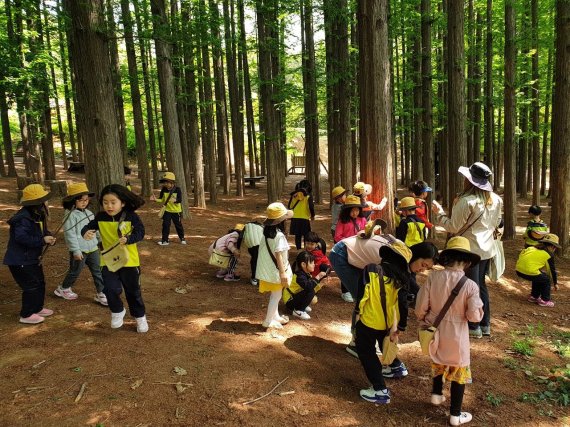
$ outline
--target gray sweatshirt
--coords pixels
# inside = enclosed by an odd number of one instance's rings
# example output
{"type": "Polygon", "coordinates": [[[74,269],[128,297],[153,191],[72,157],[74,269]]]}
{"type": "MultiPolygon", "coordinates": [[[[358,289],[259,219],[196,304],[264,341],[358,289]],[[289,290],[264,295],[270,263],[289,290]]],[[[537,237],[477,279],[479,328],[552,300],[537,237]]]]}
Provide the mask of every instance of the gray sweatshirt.
{"type": "MultiPolygon", "coordinates": [[[[82,237],[81,232],[82,228],[94,219],[94,215],[90,210],[86,209],[84,210],[74,209],[70,214],[63,226],[65,240],[69,251],[73,253],[73,255],[78,255],[82,253],[88,253],[97,250],[98,238],[87,241],[82,237]]],[[[64,212],[67,216],[68,211],[64,212]]]]}

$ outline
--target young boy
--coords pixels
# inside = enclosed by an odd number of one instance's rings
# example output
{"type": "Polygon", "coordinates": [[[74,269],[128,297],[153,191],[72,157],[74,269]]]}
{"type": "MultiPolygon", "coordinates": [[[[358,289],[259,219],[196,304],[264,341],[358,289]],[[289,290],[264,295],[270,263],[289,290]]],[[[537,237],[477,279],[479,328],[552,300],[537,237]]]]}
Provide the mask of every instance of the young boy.
{"type": "Polygon", "coordinates": [[[542,221],[540,217],[542,211],[540,207],[536,205],[531,205],[528,211],[531,220],[527,223],[527,227],[523,236],[525,241],[525,248],[536,246],[539,240],[548,232],[548,228],[547,224],[542,221]]]}
{"type": "Polygon", "coordinates": [[[184,235],[184,230],[181,222],[182,214],[182,208],[181,204],[182,200],[182,194],[180,188],[176,186],[176,178],[173,172],[166,172],[159,181],[162,185],[159,198],[157,198],[152,193],[150,200],[163,204],[165,209],[162,218],[162,240],[156,243],[161,246],[165,246],[169,245],[169,241],[170,223],[173,222],[181,244],[186,245],[186,241],[184,235]]]}
{"type": "Polygon", "coordinates": [[[326,248],[324,240],[319,237],[317,233],[313,232],[310,232],[305,235],[305,250],[311,254],[314,258],[314,269],[311,273],[312,277],[316,278],[321,271],[326,273],[332,268],[330,262],[325,253],[326,252],[326,248]]]}
{"type": "Polygon", "coordinates": [[[426,237],[426,224],[420,219],[415,214],[417,206],[414,197],[404,197],[401,202],[399,208],[401,215],[400,223],[396,229],[396,238],[404,242],[409,247],[415,244],[425,241],[426,237]]]}

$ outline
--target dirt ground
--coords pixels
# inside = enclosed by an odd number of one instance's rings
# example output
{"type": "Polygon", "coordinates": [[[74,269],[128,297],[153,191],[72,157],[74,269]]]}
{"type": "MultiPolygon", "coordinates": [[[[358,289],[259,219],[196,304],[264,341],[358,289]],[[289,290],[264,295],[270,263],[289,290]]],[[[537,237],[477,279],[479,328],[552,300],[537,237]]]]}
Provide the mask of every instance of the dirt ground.
{"type": "MultiPolygon", "coordinates": [[[[20,291],[4,265],[0,270],[0,426],[81,426],[161,426],[170,425],[281,426],[304,425],[334,426],[411,425],[447,425],[448,407],[434,408],[428,403],[431,390],[429,359],[421,354],[417,340],[415,315],[410,311],[409,329],[403,336],[400,354],[411,374],[402,380],[386,380],[393,396],[390,405],[378,406],[361,400],[358,390],[369,386],[358,360],[346,353],[352,305],[341,300],[338,279],[331,279],[321,292],[310,321],[292,320],[282,331],[270,332],[261,327],[268,299],[249,284],[249,259],[246,254],[238,268],[243,280],[230,284],[214,277],[214,268],[207,264],[207,246],[234,224],[262,216],[265,208],[265,183],[247,193],[247,197],[221,196],[218,204],[205,210],[192,209],[192,219],[184,221],[188,246],[181,246],[175,237],[169,247],[159,247],[160,225],[158,204],[149,202],[138,211],[146,227],[145,240],[138,245],[141,257],[143,294],[151,331],[137,335],[134,319],[128,317],[120,330],[111,330],[109,310],[93,302],[94,285],[86,268],[74,289],[80,296],[76,301],[66,301],[52,294],[67,270],[68,256],[61,233],[57,245],[48,251],[44,263],[47,285],[45,305],[56,313],[42,324],[34,326],[19,325],[20,291]],[[242,404],[265,394],[281,381],[285,381],[270,395],[250,405],[242,404]]],[[[526,302],[530,286],[514,276],[514,263],[523,239],[505,243],[508,271],[498,284],[490,284],[493,337],[472,342],[473,384],[467,387],[463,408],[474,414],[473,426],[506,426],[569,425],[567,408],[521,402],[521,395],[539,390],[541,386],[528,375],[528,369],[537,375],[546,375],[551,368],[568,364],[548,344],[548,338],[558,331],[570,332],[570,266],[559,260],[561,289],[553,295],[555,308],[541,308],[526,302]],[[539,323],[545,326],[534,356],[525,358],[511,352],[516,333],[539,323]]],[[[15,181],[0,178],[0,240],[4,249],[8,236],[7,219],[17,210],[15,181]]],[[[314,229],[329,240],[329,203],[318,206],[314,229]]],[[[51,229],[55,229],[63,216],[59,200],[51,200],[51,229]]],[[[528,204],[520,203],[519,226],[525,225],[528,204]]],[[[60,179],[83,180],[82,174],[68,174],[59,169],[60,179]]],[[[297,177],[289,177],[285,189],[290,192],[297,177]]],[[[549,207],[544,218],[549,220],[549,207]]]]}

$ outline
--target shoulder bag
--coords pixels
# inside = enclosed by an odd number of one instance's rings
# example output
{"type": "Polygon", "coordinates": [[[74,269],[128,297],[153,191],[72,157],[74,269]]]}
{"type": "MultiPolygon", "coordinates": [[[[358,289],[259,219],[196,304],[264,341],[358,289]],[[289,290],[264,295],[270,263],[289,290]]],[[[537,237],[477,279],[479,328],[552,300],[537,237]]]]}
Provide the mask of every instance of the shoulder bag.
{"type": "Polygon", "coordinates": [[[166,206],[173,195],[174,189],[173,187],[170,191],[168,196],[166,200],[160,210],[158,214],[159,219],[160,218],[163,218],[164,214],[166,210],[166,206]]]}
{"type": "MultiPolygon", "coordinates": [[[[380,296],[381,304],[384,315],[386,327],[387,334],[384,338],[382,344],[382,352],[381,363],[385,365],[391,364],[395,359],[397,355],[398,351],[398,344],[390,340],[390,330],[388,325],[387,316],[386,292],[384,280],[383,270],[381,268],[379,273],[380,277],[380,296]]],[[[393,321],[396,321],[395,317],[393,321]]]]}
{"type": "Polygon", "coordinates": [[[219,239],[216,239],[213,245],[213,250],[209,258],[209,264],[217,267],[221,269],[224,269],[228,267],[231,256],[232,255],[216,250],[216,244],[219,239]]]}
{"type": "MultiPolygon", "coordinates": [[[[101,242],[100,246],[101,252],[101,257],[109,271],[114,272],[125,266],[128,262],[130,257],[128,249],[127,248],[127,244],[123,245],[118,241],[109,248],[110,249],[103,250],[101,242]]],[[[125,219],[126,213],[123,211],[118,224],[117,232],[119,239],[124,236],[121,231],[121,226],[125,219]]],[[[125,235],[127,237],[130,232],[125,235]]]]}

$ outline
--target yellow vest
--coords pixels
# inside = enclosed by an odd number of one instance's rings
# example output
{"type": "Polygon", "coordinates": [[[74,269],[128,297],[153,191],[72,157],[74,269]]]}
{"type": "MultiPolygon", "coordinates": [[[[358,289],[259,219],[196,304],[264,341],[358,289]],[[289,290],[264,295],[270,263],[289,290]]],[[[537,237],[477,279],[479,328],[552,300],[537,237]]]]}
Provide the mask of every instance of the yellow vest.
{"type": "MultiPolygon", "coordinates": [[[[113,246],[119,239],[117,230],[118,228],[119,222],[113,221],[99,221],[98,225],[103,247],[104,251],[105,250],[113,246]]],[[[129,253],[129,260],[125,266],[126,267],[135,267],[140,266],[139,256],[136,244],[128,244],[126,246],[129,253]]],[[[123,221],[121,224],[121,231],[123,236],[127,235],[132,230],[131,221],[123,221]]],[[[101,258],[101,266],[105,265],[102,256],[101,258]]]]}
{"type": "Polygon", "coordinates": [[[526,275],[533,276],[541,274],[541,270],[544,269],[550,275],[550,269],[547,261],[552,257],[547,251],[533,247],[529,247],[520,251],[519,257],[516,263],[516,271],[526,275]]]}
{"type": "Polygon", "coordinates": [[[305,196],[299,191],[293,197],[291,203],[291,208],[294,214],[292,218],[306,219],[310,219],[311,216],[309,206],[309,195],[305,196]]]}
{"type": "Polygon", "coordinates": [[[382,308],[380,296],[380,277],[377,271],[369,271],[367,279],[368,281],[364,291],[364,295],[359,304],[360,320],[363,324],[373,329],[380,330],[389,330],[393,324],[399,320],[398,295],[399,289],[394,288],[394,283],[391,278],[384,276],[384,282],[386,293],[386,304],[388,325],[386,325],[385,318],[382,308]],[[394,306],[396,310],[396,318],[394,318],[394,306]]]}
{"type": "MultiPolygon", "coordinates": [[[[292,298],[292,296],[302,291],[303,289],[297,282],[297,275],[293,274],[292,280],[290,285],[289,288],[284,288],[283,290],[282,299],[283,297],[283,302],[286,303],[292,298]]],[[[322,288],[322,284],[319,283],[315,288],[315,293],[316,293],[322,288]]]]}

